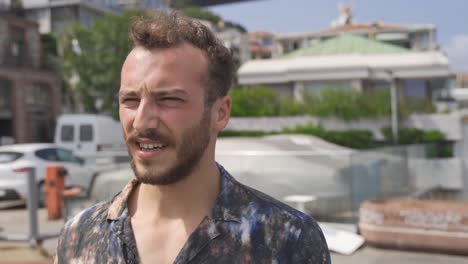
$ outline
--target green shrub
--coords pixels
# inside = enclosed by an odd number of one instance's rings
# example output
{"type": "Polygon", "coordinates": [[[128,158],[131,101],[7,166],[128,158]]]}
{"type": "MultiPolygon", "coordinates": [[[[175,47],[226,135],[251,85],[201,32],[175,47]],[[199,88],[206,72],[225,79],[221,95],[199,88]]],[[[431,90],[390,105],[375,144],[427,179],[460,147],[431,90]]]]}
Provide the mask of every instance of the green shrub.
{"type": "Polygon", "coordinates": [[[437,109],[436,107],[431,101],[423,99],[411,98],[405,98],[404,102],[399,102],[399,115],[404,118],[407,117],[413,113],[435,113],[437,109]]]}
{"type": "MultiPolygon", "coordinates": [[[[231,90],[230,94],[233,100],[232,112],[232,116],[246,117],[251,116],[291,116],[308,114],[312,116],[325,117],[336,117],[343,120],[348,121],[364,118],[376,118],[389,117],[391,114],[391,98],[389,89],[376,89],[366,92],[361,92],[348,88],[331,88],[323,89],[319,94],[309,93],[305,93],[303,102],[297,102],[290,98],[282,97],[277,96],[272,88],[261,86],[253,87],[236,87],[231,90]]],[[[412,98],[406,98],[398,104],[398,113],[401,118],[405,118],[412,113],[430,113],[435,112],[436,108],[431,101],[412,98]]]]}
{"type": "Polygon", "coordinates": [[[358,149],[367,149],[374,148],[377,146],[371,132],[366,130],[348,130],[346,131],[329,131],[325,133],[323,138],[328,141],[333,143],[351,148],[358,149]]]}
{"type": "Polygon", "coordinates": [[[378,89],[370,92],[362,93],[352,89],[339,89],[329,88],[321,91],[320,94],[316,94],[306,93],[304,96],[304,101],[306,112],[312,116],[329,117],[333,116],[348,121],[363,118],[371,118],[387,116],[391,114],[390,101],[390,96],[388,90],[382,89],[378,89]]]}
{"type": "MultiPolygon", "coordinates": [[[[277,134],[301,134],[312,135],[323,139],[329,142],[339,145],[355,149],[370,149],[383,146],[387,144],[393,144],[391,129],[387,128],[382,129],[386,142],[380,143],[375,141],[372,132],[365,130],[355,130],[335,131],[325,130],[321,125],[308,124],[303,125],[299,125],[293,128],[286,128],[279,132],[249,131],[221,131],[218,137],[256,137],[277,134]]],[[[445,141],[445,136],[442,132],[433,130],[431,131],[425,131],[415,128],[403,128],[399,130],[399,137],[398,144],[403,145],[429,143],[426,147],[426,158],[441,158],[453,156],[453,143],[445,141]]]]}
{"type": "MultiPolygon", "coordinates": [[[[420,129],[414,128],[403,128],[398,130],[398,145],[421,144],[427,144],[425,150],[426,158],[442,158],[453,157],[453,143],[446,140],[445,134],[439,131],[435,130],[425,131],[420,129]]],[[[382,131],[384,135],[386,142],[390,145],[393,141],[393,136],[391,128],[383,128],[382,131]]]]}
{"type": "Polygon", "coordinates": [[[446,140],[446,137],[444,133],[440,131],[435,130],[431,130],[429,131],[425,131],[423,135],[422,141],[425,142],[440,142],[446,140]]]}
{"type": "Polygon", "coordinates": [[[219,132],[219,137],[256,137],[277,134],[303,134],[316,136],[332,143],[343,146],[356,149],[366,149],[373,148],[377,146],[370,131],[362,130],[333,131],[328,131],[321,127],[311,124],[304,125],[299,125],[294,128],[286,128],[279,132],[248,131],[233,131],[227,130],[219,132]]]}
{"type": "MultiPolygon", "coordinates": [[[[445,134],[439,131],[433,130],[429,131],[425,131],[420,129],[414,128],[400,128],[398,131],[398,144],[403,145],[414,144],[427,143],[436,142],[440,142],[445,140],[445,134]]],[[[393,134],[391,128],[387,127],[382,129],[383,134],[386,142],[391,144],[393,141],[393,134]]]]}
{"type": "Polygon", "coordinates": [[[303,103],[297,102],[294,100],[290,98],[280,98],[279,101],[279,115],[282,116],[292,116],[303,115],[306,113],[305,108],[303,103]]]}
{"type": "MultiPolygon", "coordinates": [[[[389,89],[375,89],[371,91],[361,92],[349,88],[345,89],[341,88],[328,88],[323,90],[318,94],[304,93],[304,104],[305,112],[313,116],[328,117],[336,117],[348,121],[363,118],[370,118],[389,117],[391,114],[391,97],[389,89]]],[[[398,112],[400,117],[404,118],[413,113],[432,113],[436,111],[436,107],[431,101],[427,100],[411,98],[404,98],[406,99],[398,104],[398,112]]]]}
{"type": "Polygon", "coordinates": [[[277,97],[272,89],[265,87],[258,86],[256,87],[247,88],[245,87],[238,87],[231,90],[229,94],[232,99],[232,106],[231,115],[236,117],[274,116],[278,115],[279,103],[277,97]]]}
{"type": "Polygon", "coordinates": [[[339,145],[351,148],[358,149],[366,149],[373,148],[377,146],[371,132],[366,130],[357,130],[335,131],[326,131],[323,127],[310,124],[305,125],[299,125],[292,129],[284,129],[282,133],[291,134],[304,134],[313,135],[321,138],[329,142],[339,145]]]}
{"type": "Polygon", "coordinates": [[[437,142],[439,143],[435,143],[427,145],[426,146],[425,150],[426,158],[446,158],[453,157],[454,154],[453,145],[451,142],[437,142]]]}

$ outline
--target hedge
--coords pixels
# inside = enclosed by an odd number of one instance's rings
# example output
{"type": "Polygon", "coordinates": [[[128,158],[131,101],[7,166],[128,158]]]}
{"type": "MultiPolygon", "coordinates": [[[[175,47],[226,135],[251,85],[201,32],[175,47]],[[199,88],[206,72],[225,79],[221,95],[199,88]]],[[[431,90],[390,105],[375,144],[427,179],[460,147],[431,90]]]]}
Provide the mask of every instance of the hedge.
{"type": "MultiPolygon", "coordinates": [[[[312,116],[325,117],[336,117],[347,121],[356,120],[362,118],[376,118],[387,117],[391,115],[390,93],[389,89],[378,89],[367,92],[361,92],[348,88],[333,88],[323,89],[319,94],[305,93],[303,97],[303,102],[299,102],[295,101],[291,98],[281,97],[276,94],[273,89],[265,86],[255,86],[253,87],[235,87],[231,90],[230,95],[233,101],[232,108],[232,116],[246,117],[271,116],[290,116],[307,114],[312,116]]],[[[435,112],[436,108],[431,101],[411,98],[407,98],[399,103],[398,110],[400,117],[406,117],[412,113],[430,113],[435,112]]]]}
{"type": "MultiPolygon", "coordinates": [[[[339,131],[327,130],[320,126],[312,124],[307,124],[303,125],[299,125],[293,128],[288,128],[284,129],[280,132],[250,131],[236,131],[226,130],[219,133],[218,137],[257,137],[278,134],[300,134],[313,135],[335,144],[350,148],[364,150],[379,147],[393,145],[393,139],[391,129],[387,127],[382,129],[385,138],[385,142],[377,142],[370,131],[366,130],[351,130],[339,131]]],[[[431,143],[426,146],[426,157],[432,158],[453,157],[453,146],[451,142],[446,141],[445,136],[442,132],[433,130],[431,131],[425,131],[415,128],[400,128],[399,135],[398,145],[421,144],[431,143]]]]}

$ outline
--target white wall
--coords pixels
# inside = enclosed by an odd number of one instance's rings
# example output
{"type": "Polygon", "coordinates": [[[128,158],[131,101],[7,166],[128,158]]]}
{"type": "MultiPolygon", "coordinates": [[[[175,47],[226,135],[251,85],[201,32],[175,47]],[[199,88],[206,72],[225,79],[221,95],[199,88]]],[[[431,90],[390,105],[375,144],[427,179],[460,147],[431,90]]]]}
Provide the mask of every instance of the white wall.
{"type": "Polygon", "coordinates": [[[436,187],[441,187],[445,189],[459,190],[463,190],[463,177],[462,160],[459,158],[447,158],[443,159],[408,159],[408,167],[411,179],[413,179],[415,187],[419,190],[424,190],[436,187]]]}

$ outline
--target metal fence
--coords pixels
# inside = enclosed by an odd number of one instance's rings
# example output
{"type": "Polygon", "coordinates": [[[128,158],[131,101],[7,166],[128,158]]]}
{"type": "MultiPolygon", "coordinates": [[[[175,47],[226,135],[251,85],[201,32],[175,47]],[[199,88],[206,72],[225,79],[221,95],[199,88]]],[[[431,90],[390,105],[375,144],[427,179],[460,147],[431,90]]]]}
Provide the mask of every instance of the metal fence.
{"type": "Polygon", "coordinates": [[[349,167],[345,171],[346,176],[349,180],[349,185],[351,197],[351,210],[356,211],[364,200],[380,198],[397,197],[406,197],[416,190],[411,181],[408,167],[409,155],[408,147],[390,147],[388,148],[382,148],[370,151],[358,152],[351,155],[349,167]]]}

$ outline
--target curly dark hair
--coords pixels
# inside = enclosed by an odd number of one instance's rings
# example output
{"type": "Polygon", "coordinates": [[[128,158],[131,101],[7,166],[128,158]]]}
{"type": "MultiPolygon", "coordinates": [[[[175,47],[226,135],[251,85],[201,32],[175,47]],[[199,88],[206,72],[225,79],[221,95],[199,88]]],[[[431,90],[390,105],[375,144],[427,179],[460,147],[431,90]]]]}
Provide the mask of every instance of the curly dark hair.
{"type": "Polygon", "coordinates": [[[211,106],[216,99],[226,96],[231,86],[234,76],[234,63],[230,51],[215,36],[207,27],[200,22],[192,19],[176,11],[165,12],[161,11],[156,11],[156,13],[148,17],[139,17],[133,22],[130,32],[134,47],[143,47],[147,49],[155,49],[176,47],[182,44],[187,43],[203,51],[208,60],[208,75],[203,79],[206,87],[205,98],[205,104],[211,106]]]}

